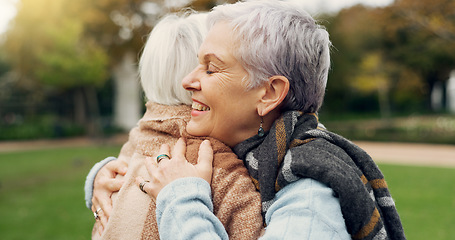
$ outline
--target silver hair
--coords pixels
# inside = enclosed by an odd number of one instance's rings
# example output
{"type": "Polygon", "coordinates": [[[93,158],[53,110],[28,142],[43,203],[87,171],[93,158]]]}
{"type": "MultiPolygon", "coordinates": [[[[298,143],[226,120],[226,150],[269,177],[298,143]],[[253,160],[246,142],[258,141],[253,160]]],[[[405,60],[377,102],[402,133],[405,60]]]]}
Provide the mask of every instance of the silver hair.
{"type": "Polygon", "coordinates": [[[141,83],[147,99],[154,102],[166,105],[192,104],[191,93],[183,88],[181,84],[182,79],[198,65],[197,54],[199,48],[208,31],[206,23],[207,13],[194,13],[186,12],[180,15],[172,14],[165,17],[154,27],[148,38],[139,62],[139,71],[141,83]]]}
{"type": "Polygon", "coordinates": [[[286,76],[290,83],[290,90],[282,106],[282,111],[289,110],[299,110],[305,112],[317,112],[322,105],[330,66],[330,49],[331,45],[328,32],[320,25],[306,12],[292,3],[276,1],[251,1],[217,6],[209,13],[208,20],[209,28],[218,22],[227,21],[234,30],[235,48],[234,55],[248,73],[247,85],[249,89],[257,87],[261,85],[274,75],[286,76]]]}

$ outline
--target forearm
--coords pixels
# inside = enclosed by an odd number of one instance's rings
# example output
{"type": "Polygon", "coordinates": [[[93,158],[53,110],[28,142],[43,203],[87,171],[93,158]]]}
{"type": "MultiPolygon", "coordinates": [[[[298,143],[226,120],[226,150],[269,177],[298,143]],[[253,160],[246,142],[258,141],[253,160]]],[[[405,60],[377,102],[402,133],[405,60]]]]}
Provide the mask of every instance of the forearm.
{"type": "Polygon", "coordinates": [[[94,181],[96,176],[100,169],[108,163],[117,159],[114,157],[108,157],[103,160],[95,164],[87,175],[84,188],[85,194],[85,200],[87,208],[91,209],[92,204],[93,190],[94,181]]]}
{"type": "Polygon", "coordinates": [[[211,199],[211,191],[210,186],[205,180],[198,178],[183,178],[174,181],[161,190],[157,198],[156,203],[157,208],[156,213],[160,236],[161,240],[172,239],[228,239],[228,236],[223,226],[213,213],[213,205],[211,199]]]}

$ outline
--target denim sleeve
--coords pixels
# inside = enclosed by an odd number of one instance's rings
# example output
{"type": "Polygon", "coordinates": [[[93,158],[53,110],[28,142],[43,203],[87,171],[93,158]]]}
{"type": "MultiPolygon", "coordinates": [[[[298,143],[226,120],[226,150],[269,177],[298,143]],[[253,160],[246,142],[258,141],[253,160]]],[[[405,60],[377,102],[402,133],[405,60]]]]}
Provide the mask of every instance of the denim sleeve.
{"type": "Polygon", "coordinates": [[[88,209],[91,209],[92,205],[93,189],[94,181],[97,174],[101,168],[111,161],[116,160],[116,158],[114,157],[108,157],[103,160],[95,164],[91,169],[86,178],[86,179],[84,187],[85,195],[85,199],[86,205],[88,209]]]}
{"type": "MultiPolygon", "coordinates": [[[[351,238],[346,229],[338,198],[334,196],[332,189],[312,179],[301,179],[285,187],[278,192],[266,216],[267,227],[262,240],[275,239],[331,239],[338,240],[351,238]]],[[[197,178],[184,178],[172,182],[161,191],[157,199],[157,220],[161,239],[228,239],[227,234],[221,223],[212,212],[213,208],[211,200],[210,185],[204,180],[197,178]]]]}
{"type": "Polygon", "coordinates": [[[209,184],[204,180],[200,178],[182,178],[172,182],[161,190],[156,200],[156,214],[160,238],[161,240],[174,239],[228,239],[227,233],[219,219],[213,213],[213,206],[211,198],[211,189],[209,184]]]}
{"type": "Polygon", "coordinates": [[[339,199],[335,197],[331,188],[319,182],[312,179],[301,179],[288,185],[279,191],[276,196],[274,202],[269,209],[265,217],[267,227],[264,236],[260,239],[264,240],[273,239],[351,239],[350,235],[348,234],[342,214],[339,199]]]}

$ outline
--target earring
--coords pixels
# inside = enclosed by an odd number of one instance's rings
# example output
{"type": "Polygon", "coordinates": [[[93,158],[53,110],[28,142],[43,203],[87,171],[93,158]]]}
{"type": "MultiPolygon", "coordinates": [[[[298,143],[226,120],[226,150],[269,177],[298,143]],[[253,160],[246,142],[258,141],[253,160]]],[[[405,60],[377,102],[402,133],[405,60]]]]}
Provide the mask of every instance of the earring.
{"type": "Polygon", "coordinates": [[[258,131],[258,135],[259,137],[263,137],[265,134],[265,132],[263,128],[263,117],[261,117],[260,127],[259,127],[258,131]]]}

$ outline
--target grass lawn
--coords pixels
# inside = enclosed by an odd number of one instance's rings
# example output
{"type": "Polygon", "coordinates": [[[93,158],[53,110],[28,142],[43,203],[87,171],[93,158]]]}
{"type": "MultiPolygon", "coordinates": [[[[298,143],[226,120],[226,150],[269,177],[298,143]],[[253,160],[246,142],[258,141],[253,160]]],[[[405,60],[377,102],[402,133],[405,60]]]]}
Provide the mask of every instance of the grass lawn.
{"type": "MultiPolygon", "coordinates": [[[[5,240],[22,239],[89,239],[92,225],[94,221],[92,213],[84,205],[83,186],[86,175],[93,164],[107,156],[117,155],[119,151],[119,146],[94,146],[88,147],[67,148],[4,153],[0,153],[0,238],[5,240]]],[[[455,219],[455,169],[401,166],[393,165],[380,165],[396,203],[403,222],[407,238],[415,240],[424,239],[440,240],[451,239],[455,234],[453,223],[455,219]]]]}
{"type": "Polygon", "coordinates": [[[453,239],[455,235],[455,230],[454,226],[455,218],[455,168],[443,168],[404,166],[387,165],[379,165],[384,174],[402,220],[407,238],[407,239],[418,240],[422,239],[443,240],[453,239]]]}
{"type": "Polygon", "coordinates": [[[0,153],[0,239],[10,240],[37,239],[90,239],[91,227],[94,221],[93,215],[85,206],[83,187],[86,175],[93,164],[107,156],[117,155],[121,147],[115,146],[94,146],[92,147],[66,148],[47,150],[40,150],[5,153],[0,153]]]}

